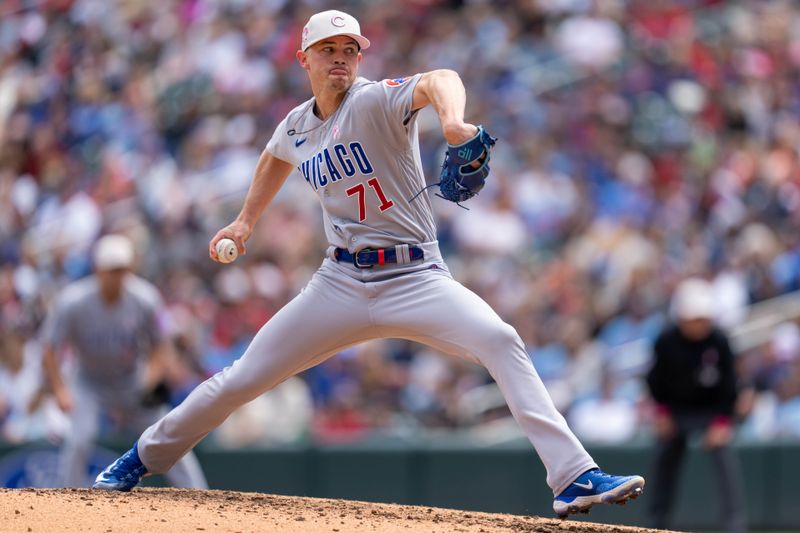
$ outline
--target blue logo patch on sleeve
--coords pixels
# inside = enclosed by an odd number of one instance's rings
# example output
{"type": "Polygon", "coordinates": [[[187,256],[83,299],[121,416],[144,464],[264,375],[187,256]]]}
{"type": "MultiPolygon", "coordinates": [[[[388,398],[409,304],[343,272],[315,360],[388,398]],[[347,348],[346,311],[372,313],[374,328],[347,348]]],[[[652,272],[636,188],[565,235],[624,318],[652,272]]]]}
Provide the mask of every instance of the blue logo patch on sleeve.
{"type": "Polygon", "coordinates": [[[402,85],[408,81],[412,77],[401,77],[403,78],[388,79],[384,80],[386,84],[387,85],[391,87],[397,87],[402,85]]]}

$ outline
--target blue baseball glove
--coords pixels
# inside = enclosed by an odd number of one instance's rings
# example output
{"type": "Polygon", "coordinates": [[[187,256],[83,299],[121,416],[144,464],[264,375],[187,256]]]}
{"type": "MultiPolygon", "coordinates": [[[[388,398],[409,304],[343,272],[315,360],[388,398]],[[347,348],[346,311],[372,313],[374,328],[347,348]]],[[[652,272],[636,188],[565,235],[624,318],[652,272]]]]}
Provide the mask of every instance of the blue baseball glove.
{"type": "Polygon", "coordinates": [[[474,196],[484,187],[486,179],[489,173],[489,165],[491,149],[497,139],[492,136],[479,124],[477,134],[472,138],[459,145],[449,145],[446,154],[439,181],[440,197],[456,203],[462,202],[474,196]]]}

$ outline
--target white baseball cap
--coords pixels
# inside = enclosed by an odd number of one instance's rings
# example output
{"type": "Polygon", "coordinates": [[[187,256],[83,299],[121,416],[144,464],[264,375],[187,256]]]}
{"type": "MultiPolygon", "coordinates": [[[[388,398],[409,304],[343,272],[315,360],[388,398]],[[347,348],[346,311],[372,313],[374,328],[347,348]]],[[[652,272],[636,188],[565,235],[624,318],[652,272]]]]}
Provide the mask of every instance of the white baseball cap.
{"type": "Polygon", "coordinates": [[[304,52],[312,45],[324,39],[339,35],[346,35],[353,38],[360,45],[361,49],[367,49],[370,45],[370,41],[361,35],[360,25],[354,17],[341,11],[335,10],[329,10],[313,14],[303,29],[301,43],[301,48],[304,52]]]}
{"type": "Polygon", "coordinates": [[[672,301],[672,309],[675,317],[679,320],[706,319],[713,320],[715,317],[715,301],[713,288],[709,282],[699,278],[689,278],[682,281],[675,290],[672,301]]]}
{"type": "Polygon", "coordinates": [[[134,253],[132,242],[126,237],[122,235],[106,235],[99,240],[95,246],[93,258],[95,269],[99,271],[121,268],[129,268],[133,265],[134,253]]]}

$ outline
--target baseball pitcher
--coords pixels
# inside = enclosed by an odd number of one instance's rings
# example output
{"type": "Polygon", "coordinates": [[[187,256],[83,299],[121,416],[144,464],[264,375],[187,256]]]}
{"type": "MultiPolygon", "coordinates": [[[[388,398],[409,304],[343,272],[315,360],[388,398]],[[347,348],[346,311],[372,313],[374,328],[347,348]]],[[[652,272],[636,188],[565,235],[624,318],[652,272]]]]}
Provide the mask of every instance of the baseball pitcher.
{"type": "Polygon", "coordinates": [[[294,168],[320,200],[329,247],[320,267],[303,291],[264,325],[240,359],[196,388],[182,404],[144,432],[133,448],[98,476],[95,488],[130,491],[144,475],[167,470],[238,407],[295,374],[322,362],[347,347],[371,339],[391,337],[413,340],[485,366],[499,385],[512,412],[547,468],[547,482],[555,494],[554,509],[559,516],[588,511],[593,504],[623,502],[641,493],[645,480],[639,476],[611,476],[600,471],[553,405],[515,330],[503,321],[482,299],[453,279],[439,251],[431,201],[426,193],[418,143],[417,118],[419,110],[430,105],[437,112],[448,147],[436,194],[459,203],[479,193],[489,173],[490,154],[495,140],[483,127],[464,122],[466,94],[459,76],[448,69],[381,81],[369,81],[357,75],[363,52],[370,44],[355,18],[335,9],[313,15],[304,28],[296,58],[309,77],[313,97],[291,111],[277,127],[258,162],[252,183],[237,219],[217,233],[209,244],[210,258],[217,260],[216,243],[225,237],[234,240],[241,255],[256,222],[294,168]]]}

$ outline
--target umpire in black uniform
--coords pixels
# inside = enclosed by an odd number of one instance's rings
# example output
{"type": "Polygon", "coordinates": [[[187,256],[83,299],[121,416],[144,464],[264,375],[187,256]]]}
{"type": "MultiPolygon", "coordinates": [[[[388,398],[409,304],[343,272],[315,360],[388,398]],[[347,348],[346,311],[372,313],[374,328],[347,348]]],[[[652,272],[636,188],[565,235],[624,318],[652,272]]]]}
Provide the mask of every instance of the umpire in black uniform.
{"type": "Polygon", "coordinates": [[[657,408],[655,429],[658,441],[654,485],[651,513],[654,528],[667,528],[668,517],[673,504],[679,469],[687,447],[687,438],[692,434],[701,433],[704,446],[708,451],[715,467],[722,506],[723,523],[728,532],[746,532],[746,522],[741,478],[737,461],[730,447],[737,397],[737,381],[733,355],[726,334],[714,325],[714,298],[711,286],[704,280],[693,278],[682,282],[673,294],[672,309],[675,322],[661,332],[654,345],[654,363],[647,376],[647,383],[657,408]]]}

